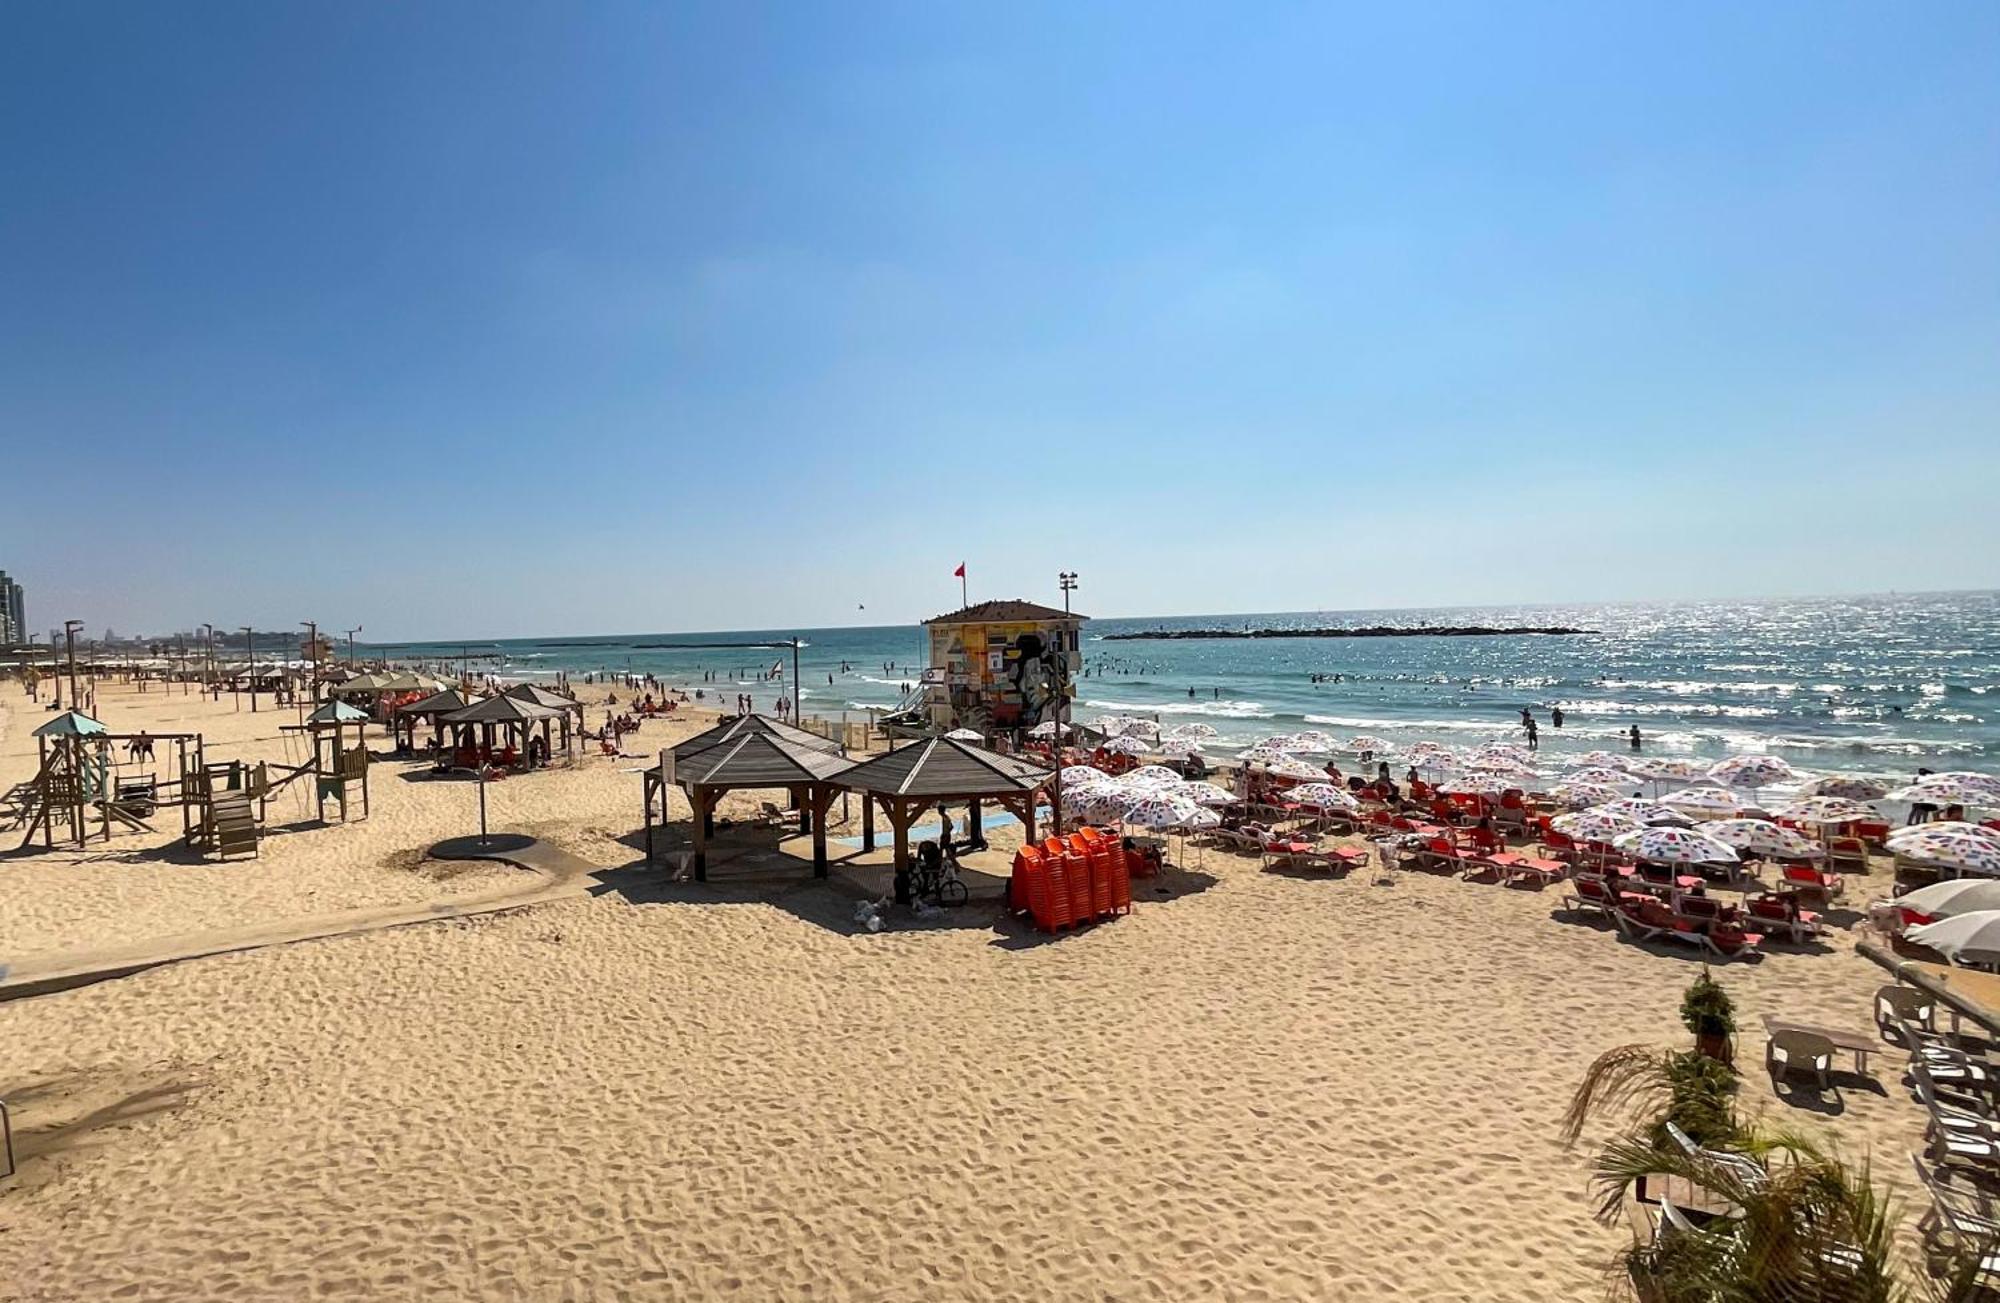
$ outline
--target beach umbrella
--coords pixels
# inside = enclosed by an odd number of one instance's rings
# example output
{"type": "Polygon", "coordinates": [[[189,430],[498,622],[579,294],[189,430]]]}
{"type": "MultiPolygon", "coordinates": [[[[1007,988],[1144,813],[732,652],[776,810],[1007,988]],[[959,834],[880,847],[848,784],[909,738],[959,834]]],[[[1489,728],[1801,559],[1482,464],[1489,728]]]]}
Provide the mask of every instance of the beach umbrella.
{"type": "Polygon", "coordinates": [[[1129,735],[1119,735],[1108,738],[1102,748],[1110,753],[1136,756],[1145,754],[1149,747],[1137,737],[1129,735]]]}
{"type": "Polygon", "coordinates": [[[1287,791],[1286,796],[1300,804],[1319,808],[1355,812],[1361,808],[1360,803],[1349,792],[1330,783],[1318,782],[1302,784],[1287,791]]]}
{"type": "Polygon", "coordinates": [[[1729,758],[1716,763],[1708,769],[1707,777],[1724,786],[1755,789],[1778,783],[1798,781],[1804,776],[1782,759],[1768,755],[1744,755],[1729,758]]]}
{"type": "Polygon", "coordinates": [[[1357,754],[1377,754],[1393,752],[1394,746],[1386,740],[1372,735],[1358,735],[1349,739],[1346,745],[1347,749],[1357,754]]]}
{"type": "Polygon", "coordinates": [[[1471,762],[1492,758],[1503,758],[1523,766],[1530,765],[1537,754],[1518,744],[1489,742],[1476,750],[1470,758],[1471,762]]]}
{"type": "Polygon", "coordinates": [[[1291,754],[1281,748],[1269,746],[1260,742],[1238,753],[1237,759],[1242,762],[1256,764],[1270,763],[1291,759],[1291,754]]]}
{"type": "Polygon", "coordinates": [[[1701,818],[1724,818],[1737,814],[1743,807],[1743,803],[1732,793],[1722,788],[1713,786],[1696,786],[1683,789],[1660,798],[1660,803],[1686,815],[1701,818]]]}
{"type": "Polygon", "coordinates": [[[2000,776],[1972,771],[1949,771],[1918,778],[1918,783],[1941,782],[1948,780],[1964,783],[1983,788],[1996,795],[2000,795],[2000,776]]]}
{"type": "Polygon", "coordinates": [[[1464,767],[1469,770],[1481,772],[1524,772],[1533,775],[1533,770],[1529,765],[1513,756],[1499,753],[1481,752],[1469,758],[1465,763],[1464,767]]]}
{"type": "Polygon", "coordinates": [[[1519,785],[1511,777],[1493,773],[1467,773],[1447,778],[1441,782],[1440,787],[1444,792],[1485,796],[1498,796],[1519,785]]]}
{"type": "Polygon", "coordinates": [[[1087,790],[1081,799],[1072,807],[1085,822],[1103,825],[1116,825],[1122,822],[1125,812],[1136,798],[1121,787],[1106,786],[1087,790]]]}
{"type": "Polygon", "coordinates": [[[1815,796],[1796,800],[1774,811],[1778,817],[1827,826],[1877,819],[1880,813],[1870,806],[1860,802],[1838,797],[1815,796]]]}
{"type": "Polygon", "coordinates": [[[1122,777],[1124,782],[1128,787],[1137,788],[1178,787],[1183,781],[1182,776],[1173,770],[1161,765],[1148,765],[1133,770],[1122,777]]]}
{"type": "Polygon", "coordinates": [[[1926,833],[1941,832],[1950,832],[1982,837],[2000,844],[2000,830],[1964,821],[1933,821],[1892,830],[1886,837],[1886,845],[1893,850],[1901,843],[1926,833]]]}
{"type": "Polygon", "coordinates": [[[1892,848],[1896,855],[1926,864],[1991,876],[2000,876],[2000,842],[1970,834],[1945,831],[1901,839],[1892,848]]]}
{"type": "Polygon", "coordinates": [[[1554,786],[1551,795],[1572,809],[1580,809],[1621,799],[1625,793],[1608,785],[1580,782],[1568,782],[1554,786]]]}
{"type": "Polygon", "coordinates": [[[1141,796],[1131,803],[1124,813],[1122,822],[1137,827],[1164,829],[1180,826],[1202,813],[1200,807],[1192,801],[1173,793],[1152,792],[1141,796]]]}
{"type": "Polygon", "coordinates": [[[1220,816],[1212,810],[1197,807],[1191,815],[1176,827],[1184,831],[1202,831],[1219,826],[1222,821],[1220,816]]]}
{"type": "Polygon", "coordinates": [[[1602,766],[1587,766],[1566,773],[1563,781],[1565,785],[1584,784],[1617,787],[1631,787],[1631,775],[1618,770],[1602,766]]]}
{"type": "Polygon", "coordinates": [[[948,739],[976,743],[984,742],[984,735],[975,730],[964,728],[948,731],[944,736],[948,739]]]}
{"type": "Polygon", "coordinates": [[[1609,811],[1603,806],[1556,816],[1549,821],[1551,829],[1577,841],[1589,843],[1612,843],[1619,836],[1644,829],[1645,825],[1640,821],[1629,816],[1609,811]]]}
{"type": "Polygon", "coordinates": [[[1330,754],[1338,749],[1338,743],[1333,737],[1322,730],[1313,729],[1302,731],[1292,736],[1299,749],[1321,754],[1330,754]]]}
{"type": "Polygon", "coordinates": [[[2000,964],[2000,910],[1981,910],[1967,913],[1910,929],[1904,934],[1906,939],[1935,950],[1956,964],[2000,964]]]}
{"type": "Polygon", "coordinates": [[[1604,750],[1593,750],[1575,758],[1571,763],[1581,766],[1595,766],[1623,770],[1628,763],[1627,759],[1604,750]]]}
{"type": "Polygon", "coordinates": [[[1809,781],[1800,790],[1801,797],[1818,796],[1835,797],[1857,801],[1871,801],[1881,799],[1889,792],[1887,785],[1872,779],[1851,775],[1828,775],[1809,781]]]}
{"type": "Polygon", "coordinates": [[[1060,725],[1054,720],[1046,720],[1028,730],[1028,736],[1036,738],[1047,739],[1057,737],[1059,728],[1063,736],[1070,736],[1074,735],[1074,729],[1068,725],[1060,725]]]}
{"type": "Polygon", "coordinates": [[[1203,749],[1202,743],[1197,739],[1178,737],[1168,737],[1162,739],[1158,746],[1162,755],[1183,757],[1199,754],[1203,749]]]}
{"type": "Polygon", "coordinates": [[[1922,887],[1895,898],[1893,902],[1896,906],[1940,919],[1983,910],[2000,910],[2000,878],[1963,878],[1945,880],[1922,887]]]}
{"type": "Polygon", "coordinates": [[[1233,793],[1213,783],[1205,782],[1186,783],[1178,790],[1180,794],[1203,806],[1224,806],[1234,804],[1240,799],[1233,793]]]}
{"type": "Polygon", "coordinates": [[[1426,740],[1419,740],[1408,745],[1405,749],[1405,754],[1413,760],[1420,762],[1430,762],[1433,767],[1441,767],[1453,763],[1456,758],[1456,751],[1448,745],[1426,740]]]}
{"type": "Polygon", "coordinates": [[[1602,811],[1625,816],[1643,824],[1660,824],[1686,821],[1686,817],[1662,803],[1639,798],[1621,798],[1593,808],[1602,811]]]}
{"type": "Polygon", "coordinates": [[[1213,726],[1198,722],[1177,725],[1167,731],[1162,736],[1197,740],[1212,740],[1218,736],[1218,730],[1213,726]]]}
{"type": "Polygon", "coordinates": [[[1617,836],[1612,843],[1617,850],[1648,862],[1668,864],[1733,863],[1739,858],[1735,847],[1698,831],[1667,827],[1649,827],[1617,836]]]}
{"type": "Polygon", "coordinates": [[[1085,765],[1072,765],[1061,768],[1060,779],[1064,786],[1100,786],[1115,781],[1112,776],[1097,768],[1085,765]]]}
{"type": "Polygon", "coordinates": [[[1265,771],[1273,776],[1299,779],[1305,781],[1325,780],[1328,776],[1325,771],[1310,764],[1290,757],[1281,757],[1264,763],[1265,771]]]}
{"type": "Polygon", "coordinates": [[[1925,803],[1938,806],[1957,805],[2000,808],[2000,794],[1980,785],[1953,778],[1938,776],[1927,776],[1916,783],[1890,792],[1887,799],[1915,803],[1925,803]]]}
{"type": "Polygon", "coordinates": [[[1661,782],[1670,781],[1691,782],[1707,775],[1708,767],[1696,761],[1675,757],[1640,757],[1630,761],[1622,767],[1630,774],[1650,781],[1661,782]]]}
{"type": "Polygon", "coordinates": [[[1823,847],[1794,831],[1766,820],[1746,818],[1726,818],[1703,824],[1699,831],[1737,849],[1786,858],[1817,858],[1826,854],[1823,847]]]}

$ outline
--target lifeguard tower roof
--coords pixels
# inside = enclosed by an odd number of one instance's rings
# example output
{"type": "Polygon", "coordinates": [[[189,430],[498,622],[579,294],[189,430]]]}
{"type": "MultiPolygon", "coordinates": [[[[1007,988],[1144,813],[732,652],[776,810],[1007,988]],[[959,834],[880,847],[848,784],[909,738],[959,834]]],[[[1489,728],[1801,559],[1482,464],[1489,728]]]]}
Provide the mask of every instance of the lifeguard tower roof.
{"type": "Polygon", "coordinates": [[[1090,618],[1079,613],[1067,612],[1020,599],[987,600],[925,621],[925,626],[938,625],[1001,623],[1028,623],[1050,621],[1081,621],[1090,618]]]}

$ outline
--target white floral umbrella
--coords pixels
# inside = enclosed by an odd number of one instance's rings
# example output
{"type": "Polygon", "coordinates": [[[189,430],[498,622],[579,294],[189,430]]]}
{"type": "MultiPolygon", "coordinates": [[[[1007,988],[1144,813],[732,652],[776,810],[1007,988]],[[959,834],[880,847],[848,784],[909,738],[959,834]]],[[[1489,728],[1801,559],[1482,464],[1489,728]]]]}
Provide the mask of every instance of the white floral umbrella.
{"type": "Polygon", "coordinates": [[[1950,832],[1982,837],[2000,844],[2000,830],[1962,821],[1933,821],[1892,830],[1885,840],[1888,847],[1893,849],[1903,842],[1927,833],[1940,832],[1950,832]]]}
{"type": "Polygon", "coordinates": [[[2000,808],[2000,795],[1982,785],[1940,776],[1927,776],[1916,783],[1890,792],[1887,799],[1940,806],[1963,805],[1987,808],[2000,808]]]}
{"type": "Polygon", "coordinates": [[[1135,800],[1125,811],[1122,822],[1137,827],[1164,829],[1182,826],[1202,813],[1198,804],[1177,794],[1165,793],[1148,793],[1135,800]]]}
{"type": "Polygon", "coordinates": [[[1488,758],[1503,758],[1516,764],[1525,766],[1531,763],[1536,754],[1517,744],[1490,742],[1475,750],[1470,760],[1474,762],[1488,758]]]}
{"type": "Polygon", "coordinates": [[[1623,792],[1608,785],[1583,782],[1568,782],[1554,786],[1550,794],[1574,810],[1602,804],[1624,798],[1623,792]]]}
{"type": "Polygon", "coordinates": [[[1800,796],[1820,796],[1835,797],[1857,801],[1871,801],[1881,799],[1888,793],[1888,786],[1873,779],[1852,775],[1835,774],[1813,779],[1800,789],[1800,796]]]}
{"type": "Polygon", "coordinates": [[[1657,782],[1667,781],[1690,782],[1708,775],[1708,766],[1689,759],[1676,757],[1640,757],[1631,760],[1623,766],[1631,775],[1657,782]]]}
{"type": "Polygon", "coordinates": [[[1482,752],[1471,757],[1466,761],[1464,766],[1467,770],[1482,772],[1533,772],[1531,767],[1513,756],[1499,753],[1482,752]]]}
{"type": "Polygon", "coordinates": [[[1465,773],[1445,779],[1440,785],[1441,790],[1449,793],[1468,794],[1484,796],[1498,796],[1518,786],[1518,782],[1509,776],[1491,773],[1465,773]]]}
{"type": "Polygon", "coordinates": [[[1817,858],[1826,854],[1823,847],[1794,831],[1766,820],[1746,818],[1727,818],[1703,824],[1701,832],[1738,849],[1785,858],[1817,858]]]}
{"type": "Polygon", "coordinates": [[[1060,728],[1064,736],[1070,736],[1074,734],[1074,728],[1069,725],[1058,725],[1057,721],[1047,719],[1028,730],[1028,736],[1038,738],[1054,738],[1060,728]]]}
{"type": "Polygon", "coordinates": [[[1106,752],[1136,756],[1146,754],[1149,749],[1148,745],[1135,736],[1127,735],[1120,735],[1109,738],[1102,746],[1106,752]]]}
{"type": "Polygon", "coordinates": [[[1441,768],[1455,763],[1457,753],[1450,746],[1426,740],[1412,742],[1405,750],[1405,755],[1412,760],[1428,767],[1441,768]]]}
{"type": "Polygon", "coordinates": [[[1662,803],[1639,798],[1627,798],[1615,800],[1593,808],[1607,812],[1622,815],[1644,824],[1661,824],[1687,821],[1686,817],[1662,803]]]}
{"type": "Polygon", "coordinates": [[[1201,831],[1219,826],[1222,820],[1220,815],[1209,809],[1197,808],[1191,816],[1177,827],[1185,831],[1201,831]]]}
{"type": "Polygon", "coordinates": [[[1171,769],[1160,765],[1148,765],[1133,770],[1123,776],[1124,783],[1133,788],[1156,788],[1160,787],[1177,788],[1184,782],[1182,776],[1171,769]]]}
{"type": "Polygon", "coordinates": [[[1796,800],[1774,811],[1777,816],[1823,826],[1831,826],[1880,818],[1879,812],[1869,805],[1844,798],[1817,796],[1796,800]]]}
{"type": "Polygon", "coordinates": [[[1575,758],[1572,763],[1581,766],[1596,766],[1623,770],[1627,763],[1626,759],[1604,750],[1593,750],[1575,758]]]}
{"type": "Polygon", "coordinates": [[[1108,825],[1121,824],[1126,810],[1136,801],[1134,795],[1119,787],[1103,787],[1088,790],[1074,808],[1080,818],[1089,823],[1108,825]]]}
{"type": "Polygon", "coordinates": [[[1586,766],[1567,773],[1563,780],[1565,784],[1575,784],[1580,783],[1605,786],[1628,787],[1632,786],[1632,776],[1627,773],[1604,766],[1586,766]]]}
{"type": "Polygon", "coordinates": [[[1204,745],[1197,739],[1177,737],[1163,738],[1158,747],[1162,755],[1183,757],[1201,754],[1204,745]]]}
{"type": "Polygon", "coordinates": [[[1650,827],[1624,834],[1614,839],[1613,846],[1620,851],[1648,862],[1670,864],[1733,863],[1739,858],[1735,847],[1698,831],[1667,827],[1650,827]]]}
{"type": "Polygon", "coordinates": [[[1923,863],[1991,876],[2000,876],[2000,844],[1990,839],[1964,833],[1931,831],[1926,835],[1919,835],[1900,840],[1893,848],[1897,855],[1923,863]]]}
{"type": "Polygon", "coordinates": [[[1632,817],[1598,807],[1556,816],[1550,822],[1550,829],[1580,842],[1597,843],[1613,843],[1618,836],[1643,829],[1646,825],[1632,817]]]}
{"type": "Polygon", "coordinates": [[[1265,771],[1274,776],[1298,779],[1309,781],[1322,780],[1328,777],[1325,771],[1310,764],[1290,757],[1281,757],[1265,763],[1265,771]]]}
{"type": "Polygon", "coordinates": [[[1292,754],[1281,748],[1268,745],[1264,742],[1259,742],[1239,753],[1237,759],[1245,763],[1257,764],[1270,763],[1290,759],[1292,754]]]}
{"type": "Polygon", "coordinates": [[[2000,796],[2000,776],[1974,771],[1950,771],[1924,776],[1918,782],[1941,781],[1950,780],[1965,783],[1984,788],[1990,792],[2000,796]]]}
{"type": "Polygon", "coordinates": [[[984,741],[984,735],[975,730],[964,728],[948,731],[944,736],[948,739],[967,742],[980,743],[984,741]]]}
{"type": "Polygon", "coordinates": [[[1235,794],[1215,784],[1207,782],[1194,782],[1183,785],[1179,790],[1180,794],[1204,806],[1223,806],[1235,804],[1239,799],[1235,794]]]}
{"type": "Polygon", "coordinates": [[[1768,755],[1744,755],[1729,758],[1718,762],[1709,768],[1707,777],[1725,786],[1754,789],[1778,783],[1798,781],[1804,776],[1782,759],[1768,755]]]}
{"type": "Polygon", "coordinates": [[[1371,735],[1359,735],[1349,739],[1346,745],[1346,749],[1357,754],[1385,754],[1394,751],[1394,745],[1387,740],[1371,735]]]}
{"type": "Polygon", "coordinates": [[[1745,807],[1735,795],[1723,788],[1703,785],[1686,788],[1662,797],[1660,803],[1686,815],[1702,818],[1724,818],[1737,814],[1745,807]]]}
{"type": "Polygon", "coordinates": [[[1324,809],[1335,809],[1347,812],[1358,811],[1361,807],[1359,802],[1347,791],[1328,783],[1320,782],[1302,784],[1287,791],[1286,796],[1300,804],[1324,809]]]}
{"type": "Polygon", "coordinates": [[[1323,730],[1308,729],[1293,735],[1293,739],[1299,749],[1318,754],[1330,754],[1340,748],[1337,740],[1323,730]]]}
{"type": "Polygon", "coordinates": [[[1112,776],[1095,767],[1083,765],[1064,766],[1060,771],[1061,782],[1066,787],[1099,786],[1115,782],[1112,776]]]}
{"type": "Polygon", "coordinates": [[[1196,722],[1180,724],[1169,729],[1162,736],[1205,741],[1215,739],[1218,735],[1217,729],[1211,725],[1196,722]]]}

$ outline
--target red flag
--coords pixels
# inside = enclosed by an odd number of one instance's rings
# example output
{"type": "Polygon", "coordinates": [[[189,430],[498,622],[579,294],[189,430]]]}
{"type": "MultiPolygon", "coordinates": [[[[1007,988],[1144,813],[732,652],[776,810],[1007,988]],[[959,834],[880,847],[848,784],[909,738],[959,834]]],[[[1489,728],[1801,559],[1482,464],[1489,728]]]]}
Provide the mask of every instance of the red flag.
{"type": "Polygon", "coordinates": [[[966,577],[966,570],[965,565],[963,562],[953,571],[954,577],[958,577],[962,579],[966,577]]]}

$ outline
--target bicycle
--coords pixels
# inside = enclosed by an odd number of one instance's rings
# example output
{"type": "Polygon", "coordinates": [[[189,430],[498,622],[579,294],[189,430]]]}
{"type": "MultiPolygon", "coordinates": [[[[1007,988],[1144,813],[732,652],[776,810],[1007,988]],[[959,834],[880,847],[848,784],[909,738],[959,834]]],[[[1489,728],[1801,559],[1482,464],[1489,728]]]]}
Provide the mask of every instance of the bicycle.
{"type": "Polygon", "coordinates": [[[957,861],[942,854],[935,842],[925,842],[920,846],[916,864],[912,872],[911,889],[914,899],[927,900],[943,906],[952,907],[963,905],[969,901],[969,889],[960,876],[957,861]]]}

